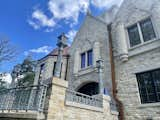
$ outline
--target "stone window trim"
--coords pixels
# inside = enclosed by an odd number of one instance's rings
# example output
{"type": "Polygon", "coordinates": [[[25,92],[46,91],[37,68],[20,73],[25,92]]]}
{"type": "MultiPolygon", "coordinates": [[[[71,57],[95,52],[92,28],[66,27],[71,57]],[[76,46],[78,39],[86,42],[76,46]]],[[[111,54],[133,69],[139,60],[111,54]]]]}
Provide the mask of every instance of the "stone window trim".
{"type": "Polygon", "coordinates": [[[159,40],[159,36],[158,33],[156,26],[154,22],[154,20],[152,16],[147,16],[149,17],[146,17],[140,20],[135,23],[125,26],[126,35],[127,39],[127,42],[128,50],[132,50],[140,47],[146,44],[152,43],[153,41],[158,40],[159,40]],[[144,42],[142,31],[140,25],[140,23],[148,19],[149,19],[150,19],[152,24],[155,36],[156,37],[152,39],[144,42]],[[130,41],[128,32],[128,28],[132,27],[132,26],[136,25],[137,25],[138,29],[138,31],[141,43],[134,46],[132,46],[130,45],[130,41]]]}

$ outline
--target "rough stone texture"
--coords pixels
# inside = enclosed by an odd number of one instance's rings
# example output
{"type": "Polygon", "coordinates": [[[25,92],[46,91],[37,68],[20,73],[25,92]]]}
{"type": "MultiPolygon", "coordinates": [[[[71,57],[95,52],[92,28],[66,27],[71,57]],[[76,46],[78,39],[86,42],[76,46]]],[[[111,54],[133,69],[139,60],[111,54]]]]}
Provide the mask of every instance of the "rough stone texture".
{"type": "MultiPolygon", "coordinates": [[[[37,65],[36,69],[36,73],[35,77],[34,84],[37,84],[39,80],[40,68],[41,65],[44,64],[45,64],[44,73],[43,71],[42,78],[43,82],[45,82],[45,80],[50,80],[53,76],[54,61],[55,63],[57,60],[57,56],[47,56],[47,57],[40,60],[37,65]]],[[[66,74],[67,64],[67,59],[69,59],[65,56],[63,56],[62,65],[61,77],[62,79],[67,79],[67,77],[65,78],[66,74]]]]}
{"type": "MultiPolygon", "coordinates": [[[[119,99],[123,102],[125,115],[125,119],[128,120],[146,120],[147,118],[151,118],[155,120],[160,120],[160,104],[158,103],[146,104],[141,104],[136,75],[135,73],[137,73],[155,69],[160,67],[160,41],[159,37],[160,33],[160,1],[158,0],[125,0],[120,9],[117,15],[115,20],[112,25],[113,48],[115,58],[114,63],[115,61],[116,79],[118,87],[118,95],[119,99]],[[153,24],[155,32],[156,32],[157,40],[151,41],[134,48],[128,48],[128,55],[129,59],[127,62],[123,62],[119,59],[120,57],[120,52],[121,46],[118,45],[121,40],[118,35],[117,37],[117,33],[116,29],[119,22],[124,23],[125,27],[129,26],[138,22],[146,18],[151,17],[153,24]]],[[[128,44],[129,40],[126,31],[126,44],[128,44]]]]}
{"type": "Polygon", "coordinates": [[[117,112],[116,114],[112,114],[110,110],[110,103],[109,105],[110,97],[108,96],[104,96],[103,101],[104,101],[103,103],[104,107],[100,110],[102,111],[97,110],[89,109],[90,106],[89,105],[87,109],[81,106],[85,106],[80,104],[78,107],[76,107],[71,105],[67,105],[65,99],[66,89],[68,85],[68,82],[61,79],[55,78],[53,78],[52,85],[52,92],[51,97],[49,103],[49,107],[48,111],[47,120],[118,120],[117,117],[117,112]]]}
{"type": "Polygon", "coordinates": [[[110,94],[111,92],[111,85],[112,87],[111,78],[110,62],[109,51],[109,44],[108,37],[107,24],[102,21],[99,19],[92,16],[88,14],[85,19],[85,20],[77,34],[71,46],[70,53],[71,58],[70,59],[70,70],[69,87],[75,90],[76,90],[83,85],[90,82],[98,82],[98,74],[96,70],[96,61],[100,58],[102,58],[104,61],[104,70],[105,76],[103,73],[103,79],[104,87],[108,89],[110,94]],[[93,49],[93,66],[88,67],[83,69],[81,69],[80,64],[81,66],[81,61],[80,54],[84,52],[88,52],[86,51],[91,49],[93,49]]]}

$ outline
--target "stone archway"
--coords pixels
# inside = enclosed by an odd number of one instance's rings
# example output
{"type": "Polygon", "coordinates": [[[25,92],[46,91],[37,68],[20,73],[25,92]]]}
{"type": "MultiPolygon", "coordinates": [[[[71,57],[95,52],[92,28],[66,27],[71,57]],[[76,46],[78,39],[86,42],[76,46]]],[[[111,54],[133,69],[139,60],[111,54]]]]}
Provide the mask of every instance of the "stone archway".
{"type": "Polygon", "coordinates": [[[77,91],[78,92],[88,95],[93,96],[91,95],[95,95],[99,93],[99,87],[98,83],[94,82],[89,82],[91,83],[88,83],[79,88],[77,91]]]}

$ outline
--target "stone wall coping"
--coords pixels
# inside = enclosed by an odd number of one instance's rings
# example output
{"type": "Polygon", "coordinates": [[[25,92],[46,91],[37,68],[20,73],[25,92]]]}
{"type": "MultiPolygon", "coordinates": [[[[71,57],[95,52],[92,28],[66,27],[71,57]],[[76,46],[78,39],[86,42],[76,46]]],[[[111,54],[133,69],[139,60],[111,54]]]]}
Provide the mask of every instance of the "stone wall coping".
{"type": "Polygon", "coordinates": [[[76,107],[82,109],[90,110],[90,111],[103,112],[103,108],[100,108],[92,106],[87,105],[74,102],[68,101],[66,101],[65,104],[67,106],[76,107]]]}
{"type": "Polygon", "coordinates": [[[153,103],[141,104],[137,107],[139,108],[143,108],[150,107],[160,107],[160,102],[156,102],[158,103],[153,103]]]}
{"type": "Polygon", "coordinates": [[[68,81],[66,81],[62,79],[55,77],[53,77],[52,82],[52,84],[58,86],[66,88],[68,88],[68,81]]]}
{"type": "Polygon", "coordinates": [[[26,119],[37,119],[38,118],[40,120],[44,120],[45,119],[45,115],[43,113],[35,112],[31,111],[33,112],[12,112],[14,111],[7,112],[3,111],[5,112],[0,112],[0,118],[14,118],[19,119],[17,118],[26,119]]]}

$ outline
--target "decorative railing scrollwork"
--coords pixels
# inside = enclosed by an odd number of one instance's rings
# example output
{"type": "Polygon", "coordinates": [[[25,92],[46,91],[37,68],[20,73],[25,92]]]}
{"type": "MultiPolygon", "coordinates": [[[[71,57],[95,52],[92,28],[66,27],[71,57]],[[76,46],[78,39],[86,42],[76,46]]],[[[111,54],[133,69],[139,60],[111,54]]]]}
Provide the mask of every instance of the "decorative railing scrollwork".
{"type": "Polygon", "coordinates": [[[40,85],[36,86],[22,87],[13,88],[9,89],[7,89],[0,91],[0,110],[4,111],[5,110],[11,111],[12,110],[17,110],[15,111],[23,110],[27,111],[29,110],[34,111],[43,112],[45,99],[47,90],[47,86],[45,85],[40,85]]]}

